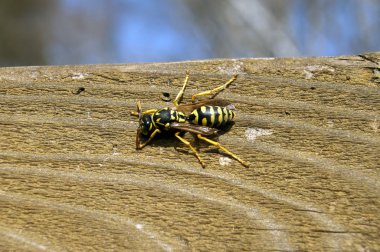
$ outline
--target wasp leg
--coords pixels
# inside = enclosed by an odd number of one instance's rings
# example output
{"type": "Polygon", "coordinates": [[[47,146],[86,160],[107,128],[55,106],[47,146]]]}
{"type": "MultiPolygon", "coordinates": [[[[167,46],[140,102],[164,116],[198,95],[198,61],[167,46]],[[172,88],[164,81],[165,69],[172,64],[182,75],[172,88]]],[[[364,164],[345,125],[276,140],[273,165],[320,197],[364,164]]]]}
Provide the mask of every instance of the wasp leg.
{"type": "Polygon", "coordinates": [[[212,95],[211,99],[212,98],[215,98],[219,93],[225,89],[233,82],[237,79],[238,75],[234,75],[231,79],[224,84],[218,87],[211,90],[199,93],[192,96],[192,101],[194,102],[196,98],[197,97],[201,96],[212,95]]]}
{"type": "Polygon", "coordinates": [[[173,102],[175,107],[177,107],[179,105],[180,101],[182,98],[188,82],[190,73],[188,72],[190,71],[186,71],[186,74],[183,86],[179,93],[177,95],[174,101],[173,102]]]}
{"type": "MultiPolygon", "coordinates": [[[[147,110],[141,113],[144,114],[152,114],[156,112],[158,110],[156,109],[151,109],[147,110]]],[[[139,113],[134,111],[131,111],[131,115],[135,116],[139,116],[139,113]]]]}
{"type": "Polygon", "coordinates": [[[161,133],[162,132],[158,129],[155,129],[151,135],[149,136],[148,140],[141,144],[142,143],[138,144],[137,148],[138,147],[137,149],[141,149],[147,145],[154,137],[157,133],[161,133]]]}
{"type": "Polygon", "coordinates": [[[179,135],[182,132],[178,132],[174,134],[176,135],[175,136],[182,142],[190,148],[194,153],[201,164],[202,167],[205,168],[205,164],[204,163],[200,157],[198,153],[192,145],[186,140],[179,135]]]}
{"type": "Polygon", "coordinates": [[[152,114],[158,111],[158,109],[151,109],[147,110],[141,113],[144,114],[152,114]]]}
{"type": "Polygon", "coordinates": [[[217,147],[222,150],[229,155],[240,162],[240,163],[246,167],[249,167],[249,163],[244,161],[234,154],[228,150],[219,143],[211,140],[199,134],[197,134],[197,136],[198,138],[207,142],[217,147]]]}

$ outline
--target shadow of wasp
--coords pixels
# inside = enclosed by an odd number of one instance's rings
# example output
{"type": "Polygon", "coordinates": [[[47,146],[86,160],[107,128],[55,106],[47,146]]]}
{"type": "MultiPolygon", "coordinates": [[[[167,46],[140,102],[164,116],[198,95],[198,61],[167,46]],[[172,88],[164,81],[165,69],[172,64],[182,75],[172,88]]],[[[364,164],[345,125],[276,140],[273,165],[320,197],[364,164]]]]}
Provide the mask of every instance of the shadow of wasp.
{"type": "Polygon", "coordinates": [[[211,90],[192,95],[192,103],[184,104],[180,104],[189,79],[190,71],[186,71],[184,83],[181,89],[173,102],[174,107],[170,108],[142,110],[140,101],[137,102],[137,112],[131,112],[131,114],[139,117],[139,126],[136,135],[136,150],[144,148],[157,134],[167,131],[173,132],[175,137],[191,149],[204,169],[205,165],[196,149],[192,146],[190,142],[183,138],[183,134],[187,132],[191,133],[197,138],[215,146],[238,161],[247,168],[249,163],[241,159],[236,155],[217,142],[210,139],[210,137],[216,136],[231,129],[235,115],[235,106],[226,100],[218,99],[214,99],[220,92],[224,90],[238,78],[236,74],[224,84],[211,90]],[[202,96],[210,96],[210,98],[197,102],[196,99],[202,96]],[[142,136],[148,138],[142,143],[142,136]]]}

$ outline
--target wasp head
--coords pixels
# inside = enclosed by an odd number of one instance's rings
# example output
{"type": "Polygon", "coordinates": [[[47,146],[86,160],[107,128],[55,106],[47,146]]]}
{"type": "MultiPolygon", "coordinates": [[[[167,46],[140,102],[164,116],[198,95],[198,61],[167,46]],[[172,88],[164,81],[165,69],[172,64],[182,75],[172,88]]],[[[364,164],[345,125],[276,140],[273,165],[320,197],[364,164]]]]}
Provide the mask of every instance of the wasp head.
{"type": "Polygon", "coordinates": [[[141,133],[141,134],[145,135],[149,135],[149,134],[152,130],[153,129],[153,125],[151,115],[143,114],[145,115],[142,115],[139,121],[139,129],[141,133]]]}

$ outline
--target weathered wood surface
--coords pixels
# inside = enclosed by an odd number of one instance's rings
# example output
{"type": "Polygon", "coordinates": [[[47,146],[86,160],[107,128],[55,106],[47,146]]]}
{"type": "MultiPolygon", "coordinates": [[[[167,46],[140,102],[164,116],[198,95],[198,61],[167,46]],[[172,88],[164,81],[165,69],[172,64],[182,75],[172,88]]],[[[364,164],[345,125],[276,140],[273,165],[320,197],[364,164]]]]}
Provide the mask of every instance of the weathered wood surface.
{"type": "Polygon", "coordinates": [[[321,58],[255,59],[217,60],[156,64],[1,68],[0,73],[0,243],[1,251],[40,250],[58,251],[111,250],[159,251],[164,250],[249,250],[380,251],[380,163],[379,159],[380,147],[379,125],[380,119],[380,52],[356,56],[321,58]],[[190,95],[216,86],[229,79],[232,74],[239,73],[239,79],[220,96],[233,102],[237,109],[238,117],[232,130],[218,140],[252,165],[246,168],[207,145],[200,145],[200,154],[208,164],[204,170],[190,151],[177,140],[159,138],[140,152],[135,150],[135,136],[137,120],[128,113],[135,109],[136,100],[141,100],[144,109],[165,107],[167,103],[161,100],[162,92],[169,92],[174,98],[182,84],[186,69],[191,71],[190,83],[185,95],[185,101],[189,100],[190,95]]]}

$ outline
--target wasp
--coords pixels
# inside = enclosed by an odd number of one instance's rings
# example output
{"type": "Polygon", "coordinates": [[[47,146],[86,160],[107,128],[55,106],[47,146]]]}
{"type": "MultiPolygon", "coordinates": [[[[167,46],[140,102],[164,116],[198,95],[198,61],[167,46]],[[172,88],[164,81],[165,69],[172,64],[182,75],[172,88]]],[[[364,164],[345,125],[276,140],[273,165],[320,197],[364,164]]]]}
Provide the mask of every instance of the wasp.
{"type": "Polygon", "coordinates": [[[184,94],[189,78],[190,73],[187,70],[184,83],[181,89],[173,102],[174,107],[169,108],[142,110],[140,101],[137,102],[137,112],[131,112],[132,115],[138,116],[139,124],[136,135],[136,150],[144,148],[157,134],[167,131],[173,132],[176,138],[190,148],[204,169],[205,164],[197,151],[190,142],[183,138],[184,133],[188,132],[192,134],[197,138],[217,147],[238,161],[243,165],[248,167],[249,163],[244,161],[219,143],[211,139],[212,137],[229,130],[233,124],[233,120],[235,116],[235,106],[226,100],[218,99],[214,99],[220,92],[224,90],[238,78],[236,74],[224,84],[211,90],[192,95],[192,102],[187,104],[180,104],[184,94]],[[209,98],[198,102],[197,98],[202,96],[210,96],[209,98]],[[148,140],[142,142],[142,137],[148,140]]]}

